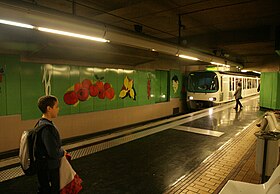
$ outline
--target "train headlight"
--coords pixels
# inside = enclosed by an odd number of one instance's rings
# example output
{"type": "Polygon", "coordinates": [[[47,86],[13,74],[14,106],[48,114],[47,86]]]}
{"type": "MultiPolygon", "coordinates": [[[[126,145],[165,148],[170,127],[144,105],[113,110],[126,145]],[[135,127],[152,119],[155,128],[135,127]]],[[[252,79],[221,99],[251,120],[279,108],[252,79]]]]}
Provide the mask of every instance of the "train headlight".
{"type": "Polygon", "coordinates": [[[216,101],[216,98],[215,97],[211,97],[210,96],[209,101],[216,101]]]}
{"type": "Polygon", "coordinates": [[[193,96],[189,96],[188,98],[189,100],[193,100],[193,96]]]}

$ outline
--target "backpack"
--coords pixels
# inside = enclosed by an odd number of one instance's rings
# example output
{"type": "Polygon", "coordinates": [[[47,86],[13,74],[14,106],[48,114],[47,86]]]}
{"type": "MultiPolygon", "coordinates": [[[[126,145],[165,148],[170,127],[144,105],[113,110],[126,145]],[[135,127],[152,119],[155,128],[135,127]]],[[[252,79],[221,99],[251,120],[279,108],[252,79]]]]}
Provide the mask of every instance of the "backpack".
{"type": "Polygon", "coordinates": [[[37,167],[35,155],[36,145],[37,140],[39,132],[45,127],[46,127],[46,124],[45,124],[38,126],[38,121],[37,123],[33,129],[27,130],[26,130],[22,133],[21,138],[19,150],[19,159],[21,167],[25,175],[31,176],[36,174],[37,172],[37,167]]]}

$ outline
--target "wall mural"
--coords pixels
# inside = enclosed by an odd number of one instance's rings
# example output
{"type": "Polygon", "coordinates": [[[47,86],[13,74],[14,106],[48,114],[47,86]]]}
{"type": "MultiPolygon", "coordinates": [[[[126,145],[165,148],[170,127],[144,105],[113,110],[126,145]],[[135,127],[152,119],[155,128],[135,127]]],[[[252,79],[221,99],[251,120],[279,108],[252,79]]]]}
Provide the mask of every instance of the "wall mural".
{"type": "Polygon", "coordinates": [[[120,92],[119,97],[123,99],[127,97],[128,96],[134,100],[136,100],[136,92],[135,92],[133,79],[130,79],[126,76],[124,80],[124,82],[122,88],[120,92]]]}
{"type": "Polygon", "coordinates": [[[154,96],[154,94],[152,94],[152,80],[155,80],[156,78],[155,74],[149,72],[148,74],[147,72],[147,99],[149,100],[153,98],[154,96]]]}
{"type": "Polygon", "coordinates": [[[137,70],[118,69],[98,68],[78,65],[46,64],[23,62],[19,61],[19,56],[9,55],[2,55],[0,58],[0,74],[2,77],[2,82],[0,82],[0,116],[20,114],[22,120],[35,119],[41,115],[36,105],[39,96],[46,95],[56,95],[60,102],[60,115],[66,115],[118,109],[135,106],[151,105],[160,102],[166,102],[171,98],[182,98],[180,92],[185,79],[182,79],[182,75],[181,71],[177,70],[164,71],[160,70],[137,70]],[[180,83],[177,84],[176,75],[180,83]],[[176,91],[176,84],[179,86],[176,91]],[[173,87],[173,79],[174,81],[174,90],[173,87]]]}
{"type": "Polygon", "coordinates": [[[178,90],[179,84],[179,80],[177,75],[174,75],[172,78],[172,86],[174,94],[176,94],[178,90]]]}
{"type": "Polygon", "coordinates": [[[0,83],[1,83],[3,78],[4,72],[4,67],[0,67],[0,83]]]}
{"type": "Polygon", "coordinates": [[[68,105],[72,105],[76,106],[80,101],[85,101],[92,97],[98,97],[99,99],[103,99],[108,98],[109,100],[113,100],[115,96],[115,92],[114,89],[110,83],[101,81],[104,77],[100,78],[99,79],[96,75],[97,81],[93,81],[89,79],[85,79],[81,82],[76,83],[68,89],[63,98],[65,103],[68,105]]]}
{"type": "Polygon", "coordinates": [[[151,95],[151,79],[152,78],[148,77],[147,82],[147,98],[150,99],[151,95]]]}
{"type": "Polygon", "coordinates": [[[45,95],[51,95],[51,84],[52,70],[52,66],[51,64],[47,64],[43,66],[43,73],[42,82],[44,86],[45,95]]]}
{"type": "MultiPolygon", "coordinates": [[[[2,67],[4,66],[0,67],[0,83],[2,83],[4,74],[4,67],[2,67]]],[[[0,93],[2,93],[2,89],[0,84],[0,93]]]]}

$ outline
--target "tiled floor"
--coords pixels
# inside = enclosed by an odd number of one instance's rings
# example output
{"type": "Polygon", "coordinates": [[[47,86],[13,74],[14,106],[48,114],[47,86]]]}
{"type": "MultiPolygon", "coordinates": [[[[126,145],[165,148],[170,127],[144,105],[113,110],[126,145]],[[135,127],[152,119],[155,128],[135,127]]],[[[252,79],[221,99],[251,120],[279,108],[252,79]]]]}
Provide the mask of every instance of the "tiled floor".
{"type": "Polygon", "coordinates": [[[164,193],[171,193],[204,194],[217,194],[221,190],[228,180],[233,180],[257,184],[261,182],[261,175],[255,171],[256,145],[256,138],[254,133],[259,130],[254,124],[245,129],[237,136],[229,142],[223,147],[215,152],[209,157],[196,169],[186,177],[182,177],[177,183],[167,191],[164,193]]]}
{"type": "MultiPolygon", "coordinates": [[[[83,179],[83,189],[80,194],[95,193],[134,194],[143,193],[147,194],[204,193],[217,194],[229,179],[253,183],[260,183],[260,175],[255,172],[255,163],[256,137],[254,133],[260,129],[256,127],[257,120],[265,113],[259,110],[256,98],[247,101],[246,108],[240,112],[233,111],[231,104],[217,107],[213,110],[205,110],[192,114],[180,116],[156,123],[151,123],[144,126],[137,127],[132,130],[109,135],[109,139],[105,141],[99,138],[88,140],[75,144],[65,146],[74,159],[71,163],[73,167],[83,179]]],[[[11,176],[12,173],[22,173],[15,163],[7,170],[0,161],[0,181],[0,193],[17,193],[28,194],[36,192],[36,177],[26,177],[19,174],[11,176]],[[10,175],[5,179],[4,175],[10,175]]]]}

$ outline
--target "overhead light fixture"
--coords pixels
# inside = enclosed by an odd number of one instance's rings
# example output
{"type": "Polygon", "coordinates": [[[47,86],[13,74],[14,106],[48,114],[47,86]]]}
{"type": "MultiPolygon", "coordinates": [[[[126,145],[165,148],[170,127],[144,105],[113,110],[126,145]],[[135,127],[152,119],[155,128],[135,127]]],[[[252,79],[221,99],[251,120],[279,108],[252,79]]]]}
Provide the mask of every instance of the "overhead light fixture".
{"type": "Polygon", "coordinates": [[[0,19],[0,23],[3,24],[15,26],[20,27],[31,29],[34,29],[35,27],[31,25],[22,23],[15,22],[11,21],[5,20],[0,19]]]}
{"type": "Polygon", "coordinates": [[[210,62],[211,64],[216,65],[224,66],[226,65],[221,63],[215,62],[210,62]]]}
{"type": "Polygon", "coordinates": [[[4,24],[9,25],[26,28],[31,29],[36,29],[40,31],[52,33],[62,35],[78,38],[84,39],[101,42],[110,42],[110,41],[105,39],[91,36],[85,35],[69,32],[58,30],[47,28],[41,27],[37,27],[32,25],[21,23],[16,22],[12,21],[4,20],[0,19],[0,24],[4,24]]]}
{"type": "Polygon", "coordinates": [[[36,28],[40,31],[52,33],[62,35],[78,38],[90,40],[101,42],[108,42],[110,41],[102,38],[100,38],[95,37],[79,34],[63,31],[47,28],[41,27],[36,28]]]}
{"type": "Polygon", "coordinates": [[[200,59],[197,58],[185,55],[177,55],[181,58],[192,60],[197,61],[200,59]]]}

